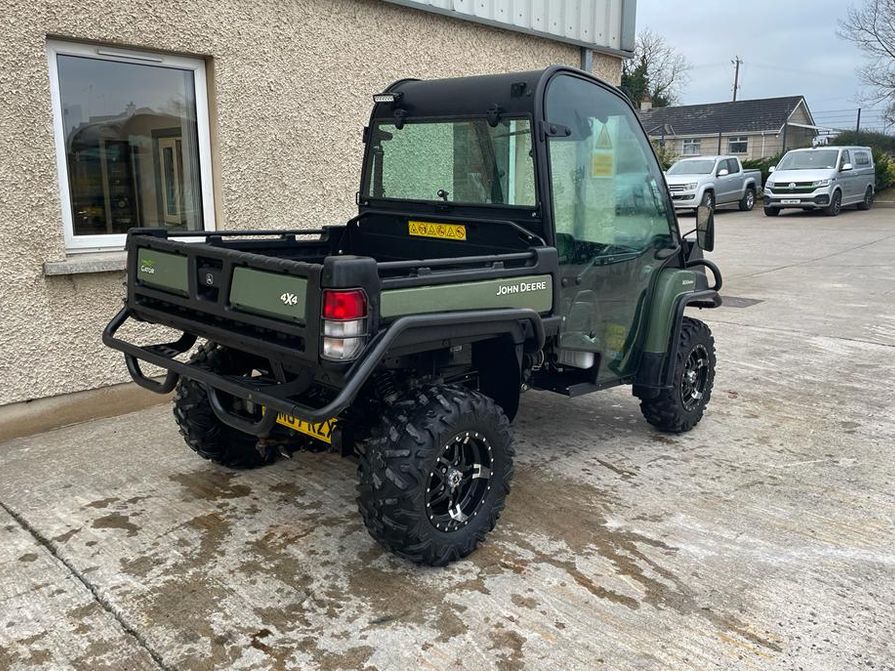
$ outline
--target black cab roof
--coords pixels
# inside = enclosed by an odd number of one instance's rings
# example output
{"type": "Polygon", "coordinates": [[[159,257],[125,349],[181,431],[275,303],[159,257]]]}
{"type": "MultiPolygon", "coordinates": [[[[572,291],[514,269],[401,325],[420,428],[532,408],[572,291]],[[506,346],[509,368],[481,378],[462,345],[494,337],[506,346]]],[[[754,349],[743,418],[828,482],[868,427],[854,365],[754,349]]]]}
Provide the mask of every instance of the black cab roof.
{"type": "Polygon", "coordinates": [[[585,77],[614,90],[611,86],[588,73],[568,66],[555,65],[541,70],[522,72],[427,80],[405,79],[394,82],[384,91],[396,96],[395,102],[379,102],[374,105],[371,120],[393,119],[397,113],[408,118],[449,117],[460,117],[472,115],[484,115],[495,109],[502,115],[516,116],[529,114],[538,119],[538,111],[543,109],[544,92],[549,79],[558,73],[569,73],[585,77]]]}

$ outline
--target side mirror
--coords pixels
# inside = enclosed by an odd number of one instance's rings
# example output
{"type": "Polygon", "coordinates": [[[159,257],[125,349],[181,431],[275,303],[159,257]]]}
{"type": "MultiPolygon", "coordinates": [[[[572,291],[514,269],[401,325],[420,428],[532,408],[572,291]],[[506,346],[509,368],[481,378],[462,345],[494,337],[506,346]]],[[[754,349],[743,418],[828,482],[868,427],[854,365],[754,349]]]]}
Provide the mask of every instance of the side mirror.
{"type": "Polygon", "coordinates": [[[696,220],[697,242],[700,248],[709,252],[714,249],[714,210],[708,206],[702,205],[697,208],[696,220]]]}
{"type": "Polygon", "coordinates": [[[769,167],[769,173],[773,173],[776,169],[776,166],[774,165],[769,167]]]}
{"type": "Polygon", "coordinates": [[[841,172],[850,171],[853,169],[853,165],[850,163],[845,163],[841,168],[841,172]]]}
{"type": "Polygon", "coordinates": [[[718,171],[717,176],[721,177],[729,175],[729,171],[725,168],[718,171]]]}

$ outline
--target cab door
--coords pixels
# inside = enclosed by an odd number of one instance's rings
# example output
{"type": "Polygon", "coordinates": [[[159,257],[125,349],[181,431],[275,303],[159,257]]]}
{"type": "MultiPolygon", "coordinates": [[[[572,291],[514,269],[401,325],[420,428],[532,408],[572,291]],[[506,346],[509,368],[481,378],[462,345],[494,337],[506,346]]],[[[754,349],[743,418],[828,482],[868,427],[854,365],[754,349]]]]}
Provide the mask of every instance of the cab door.
{"type": "Polygon", "coordinates": [[[647,139],[631,107],[619,95],[593,81],[571,74],[562,73],[551,78],[544,98],[548,132],[547,148],[553,218],[561,269],[560,308],[563,318],[560,336],[561,361],[568,366],[592,369],[596,383],[608,383],[634,374],[639,363],[639,347],[653,280],[662,263],[662,251],[676,247],[678,238],[676,223],[661,171],[647,139]]]}
{"type": "Polygon", "coordinates": [[[724,177],[726,195],[725,202],[734,202],[740,199],[742,183],[742,176],[740,173],[739,164],[736,159],[727,159],[721,162],[728,171],[728,176],[724,177]]]}

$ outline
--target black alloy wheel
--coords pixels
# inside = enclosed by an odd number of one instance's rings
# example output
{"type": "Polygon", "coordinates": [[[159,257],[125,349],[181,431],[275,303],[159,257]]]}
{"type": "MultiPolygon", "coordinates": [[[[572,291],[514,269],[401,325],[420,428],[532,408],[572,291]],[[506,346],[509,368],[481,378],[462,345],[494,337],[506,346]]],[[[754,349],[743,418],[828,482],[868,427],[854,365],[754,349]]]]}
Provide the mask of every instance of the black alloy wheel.
{"type": "Polygon", "coordinates": [[[710,358],[704,345],[698,343],[690,353],[686,362],[680,385],[681,403],[686,411],[692,411],[699,405],[704,397],[709,375],[710,358]]]}
{"type": "Polygon", "coordinates": [[[455,435],[442,449],[427,480],[426,499],[427,516],[436,529],[447,532],[455,531],[469,524],[479,513],[491,487],[490,483],[493,460],[493,450],[487,438],[480,433],[466,431],[455,435]]]}
{"type": "Polygon", "coordinates": [[[865,192],[864,200],[858,205],[858,210],[870,210],[873,206],[875,198],[875,194],[874,190],[872,186],[868,186],[865,192]]]}
{"type": "Polygon", "coordinates": [[[828,216],[832,216],[834,217],[839,215],[842,209],[842,195],[841,191],[837,189],[832,195],[830,205],[825,208],[824,213],[828,216]]]}

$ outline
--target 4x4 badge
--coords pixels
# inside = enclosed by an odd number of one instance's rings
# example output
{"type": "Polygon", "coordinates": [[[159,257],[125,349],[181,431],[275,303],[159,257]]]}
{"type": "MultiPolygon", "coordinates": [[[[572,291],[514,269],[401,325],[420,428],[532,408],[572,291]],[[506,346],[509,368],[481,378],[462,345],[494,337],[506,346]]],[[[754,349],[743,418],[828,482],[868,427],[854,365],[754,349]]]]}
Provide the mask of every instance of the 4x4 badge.
{"type": "Polygon", "coordinates": [[[280,300],[286,305],[297,305],[298,299],[296,295],[287,291],[280,296],[280,300]]]}

